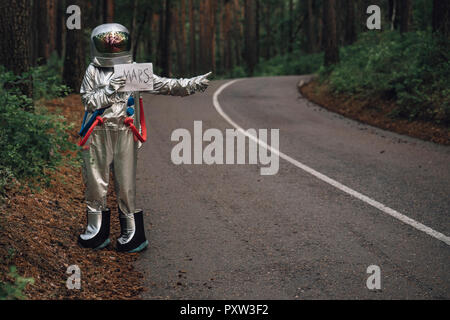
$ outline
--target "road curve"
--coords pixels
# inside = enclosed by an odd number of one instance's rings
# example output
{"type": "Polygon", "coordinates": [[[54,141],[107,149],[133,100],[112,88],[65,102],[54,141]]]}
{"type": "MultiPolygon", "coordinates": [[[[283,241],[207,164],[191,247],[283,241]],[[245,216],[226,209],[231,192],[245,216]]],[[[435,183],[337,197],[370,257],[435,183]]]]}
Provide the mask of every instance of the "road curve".
{"type": "MultiPolygon", "coordinates": [[[[144,95],[149,140],[140,151],[138,166],[138,205],[144,209],[150,246],[140,257],[137,266],[143,273],[147,290],[143,295],[143,299],[429,299],[450,298],[450,246],[400,221],[330,185],[282,159],[278,174],[271,176],[260,176],[259,165],[173,165],[170,156],[174,144],[169,138],[175,129],[185,128],[192,132],[194,121],[202,120],[203,129],[216,128],[223,132],[232,126],[213,107],[213,93],[227,81],[214,81],[207,92],[184,98],[144,95]],[[366,268],[375,264],[381,269],[381,290],[368,290],[366,268]]],[[[325,110],[303,99],[295,88],[301,76],[244,79],[225,88],[218,98],[221,107],[232,120],[244,129],[280,129],[280,151],[326,176],[399,212],[445,235],[450,235],[450,184],[450,148],[395,134],[361,124],[325,110]]]]}

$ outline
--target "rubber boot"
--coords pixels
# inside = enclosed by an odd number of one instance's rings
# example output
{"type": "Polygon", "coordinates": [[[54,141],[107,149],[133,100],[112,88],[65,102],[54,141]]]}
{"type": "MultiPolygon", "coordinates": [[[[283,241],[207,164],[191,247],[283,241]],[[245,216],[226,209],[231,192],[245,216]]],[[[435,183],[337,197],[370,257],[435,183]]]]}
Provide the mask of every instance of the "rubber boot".
{"type": "Polygon", "coordinates": [[[108,208],[106,211],[98,212],[87,212],[87,225],[86,230],[84,234],[79,235],[78,240],[79,245],[84,248],[91,248],[97,250],[105,248],[110,242],[109,236],[110,232],[110,211],[108,208]]]}
{"type": "Polygon", "coordinates": [[[140,211],[131,215],[126,215],[119,210],[119,215],[121,230],[121,234],[117,241],[117,250],[120,252],[126,252],[130,253],[139,252],[145,249],[148,245],[148,241],[146,240],[143,219],[143,211],[140,211]]]}

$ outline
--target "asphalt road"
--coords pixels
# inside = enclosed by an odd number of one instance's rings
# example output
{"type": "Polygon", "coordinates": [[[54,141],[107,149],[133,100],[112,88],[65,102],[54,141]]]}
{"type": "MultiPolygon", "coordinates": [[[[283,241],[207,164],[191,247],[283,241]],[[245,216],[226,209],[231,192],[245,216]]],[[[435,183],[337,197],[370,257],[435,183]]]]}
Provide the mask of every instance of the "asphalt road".
{"type": "MultiPolygon", "coordinates": [[[[140,151],[138,165],[138,205],[144,209],[149,248],[141,254],[136,266],[143,272],[147,290],[142,296],[146,299],[450,299],[450,246],[443,242],[394,218],[374,207],[330,185],[281,158],[277,175],[261,176],[260,165],[176,165],[171,162],[171,150],[177,143],[170,140],[174,129],[185,128],[193,133],[194,121],[202,121],[203,129],[216,128],[223,132],[232,126],[213,107],[213,94],[225,81],[214,81],[206,92],[185,98],[144,95],[149,140],[140,151]],[[381,290],[369,290],[366,285],[369,265],[378,265],[381,271],[381,290]]],[[[227,87],[218,98],[221,108],[232,120],[245,129],[280,129],[280,152],[444,235],[450,235],[450,148],[391,133],[352,121],[323,109],[302,98],[295,87],[301,76],[244,79],[227,87]]]]}

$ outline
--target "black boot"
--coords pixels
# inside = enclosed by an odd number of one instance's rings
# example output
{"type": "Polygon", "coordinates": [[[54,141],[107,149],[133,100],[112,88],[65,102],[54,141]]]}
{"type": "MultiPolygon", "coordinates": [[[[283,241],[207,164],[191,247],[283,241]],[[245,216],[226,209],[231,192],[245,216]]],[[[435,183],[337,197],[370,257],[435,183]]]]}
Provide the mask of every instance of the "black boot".
{"type": "Polygon", "coordinates": [[[110,242],[109,236],[110,232],[110,210],[108,209],[100,213],[92,212],[87,212],[87,227],[85,233],[78,237],[78,242],[81,247],[86,248],[91,248],[97,250],[105,248],[110,242]]]}
{"type": "Polygon", "coordinates": [[[145,249],[148,245],[148,241],[146,240],[143,219],[143,211],[140,211],[131,215],[124,215],[119,208],[119,214],[121,230],[121,234],[117,241],[117,250],[120,252],[126,252],[130,253],[139,252],[145,249]]]}

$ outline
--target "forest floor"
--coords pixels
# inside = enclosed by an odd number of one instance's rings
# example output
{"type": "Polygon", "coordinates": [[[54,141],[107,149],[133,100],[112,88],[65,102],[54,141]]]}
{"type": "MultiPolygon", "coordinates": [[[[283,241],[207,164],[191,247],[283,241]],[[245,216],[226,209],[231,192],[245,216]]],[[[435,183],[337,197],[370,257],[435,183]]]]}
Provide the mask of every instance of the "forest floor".
{"type": "Polygon", "coordinates": [[[332,93],[327,85],[319,83],[317,79],[305,84],[299,84],[299,90],[302,95],[309,100],[329,110],[337,113],[349,118],[383,129],[444,145],[450,145],[450,128],[445,126],[418,120],[411,121],[404,119],[390,117],[389,114],[394,108],[395,104],[390,101],[362,99],[356,98],[350,95],[338,94],[332,93]]]}
{"type": "MultiPolygon", "coordinates": [[[[0,202],[1,215],[0,226],[0,281],[15,282],[8,274],[10,266],[15,265],[20,276],[34,278],[34,284],[28,284],[23,293],[29,299],[136,299],[144,289],[141,284],[142,275],[134,269],[133,263],[138,255],[118,253],[115,249],[115,236],[121,232],[117,217],[117,209],[111,206],[112,215],[111,224],[111,245],[104,250],[98,251],[80,248],[77,244],[77,236],[84,231],[86,222],[84,198],[84,188],[80,166],[75,164],[58,168],[51,176],[53,181],[50,187],[44,187],[40,191],[32,190],[25,186],[15,188],[7,191],[6,198],[0,202]],[[70,265],[78,265],[81,271],[81,290],[69,290],[65,285],[70,274],[65,273],[70,265]]],[[[51,112],[62,113],[68,122],[74,124],[75,128],[70,131],[70,139],[74,144],[77,140],[76,129],[79,125],[83,115],[83,109],[79,95],[74,94],[62,99],[57,99],[44,103],[51,112]]],[[[110,188],[108,203],[114,203],[114,190],[110,188]]]]}

